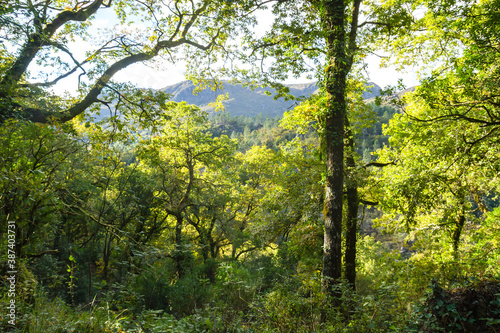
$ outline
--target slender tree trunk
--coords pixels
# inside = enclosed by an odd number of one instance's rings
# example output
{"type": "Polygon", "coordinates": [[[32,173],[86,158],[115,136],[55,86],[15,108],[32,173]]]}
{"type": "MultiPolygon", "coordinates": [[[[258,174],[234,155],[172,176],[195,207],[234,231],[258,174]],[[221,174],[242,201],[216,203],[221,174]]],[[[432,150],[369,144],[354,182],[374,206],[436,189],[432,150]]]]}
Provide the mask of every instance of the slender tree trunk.
{"type": "Polygon", "coordinates": [[[92,299],[92,271],[93,255],[94,245],[94,241],[93,239],[90,245],[90,250],[88,262],[88,302],[91,304],[90,309],[92,311],[93,304],[92,299]]]}
{"type": "Polygon", "coordinates": [[[176,215],[175,238],[175,246],[174,255],[176,266],[177,273],[179,277],[180,278],[181,278],[185,275],[184,266],[184,256],[182,246],[182,227],[183,221],[182,214],[180,213],[176,215]]]}
{"type": "Polygon", "coordinates": [[[322,285],[324,290],[337,299],[340,295],[335,285],[340,283],[342,274],[341,270],[342,254],[341,245],[342,237],[343,175],[344,143],[343,144],[344,121],[346,110],[345,94],[346,80],[346,57],[344,23],[345,5],[343,0],[323,1],[324,12],[322,18],[327,34],[327,50],[328,64],[325,75],[325,85],[328,111],[325,120],[326,180],[324,210],[323,214],[325,219],[324,234],[322,285]]]}
{"type": "Polygon", "coordinates": [[[347,141],[348,146],[346,150],[346,160],[347,174],[346,189],[347,195],[346,230],[345,253],[345,278],[353,290],[355,290],[356,270],[356,250],[358,218],[359,199],[358,192],[358,185],[355,179],[354,171],[356,166],[354,154],[355,154],[355,150],[354,141],[347,117],[346,117],[345,121],[347,141]]]}
{"type": "Polygon", "coordinates": [[[103,259],[104,263],[103,272],[103,279],[107,282],[108,276],[109,261],[111,254],[111,247],[114,236],[109,234],[109,238],[106,238],[105,244],[104,247],[103,259]]]}
{"type": "Polygon", "coordinates": [[[461,202],[460,213],[457,219],[455,229],[454,229],[452,237],[453,241],[453,253],[456,259],[457,257],[458,259],[458,252],[461,234],[464,226],[466,218],[465,217],[465,202],[461,202]]]}

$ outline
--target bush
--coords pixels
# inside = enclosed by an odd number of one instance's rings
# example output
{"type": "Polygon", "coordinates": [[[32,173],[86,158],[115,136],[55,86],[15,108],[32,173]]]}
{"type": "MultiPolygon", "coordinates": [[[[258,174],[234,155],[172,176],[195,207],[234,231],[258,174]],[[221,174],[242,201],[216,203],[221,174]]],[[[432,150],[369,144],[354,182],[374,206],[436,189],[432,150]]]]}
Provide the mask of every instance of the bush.
{"type": "Polygon", "coordinates": [[[415,321],[413,328],[415,331],[424,332],[494,332],[500,331],[500,281],[493,281],[486,280],[479,281],[468,286],[446,290],[442,288],[436,283],[433,284],[430,292],[424,305],[420,310],[415,321]]]}
{"type": "Polygon", "coordinates": [[[208,301],[210,290],[208,279],[200,279],[195,271],[176,281],[173,285],[169,286],[166,296],[168,300],[169,307],[168,311],[178,318],[193,314],[198,308],[203,308],[208,301]]]}

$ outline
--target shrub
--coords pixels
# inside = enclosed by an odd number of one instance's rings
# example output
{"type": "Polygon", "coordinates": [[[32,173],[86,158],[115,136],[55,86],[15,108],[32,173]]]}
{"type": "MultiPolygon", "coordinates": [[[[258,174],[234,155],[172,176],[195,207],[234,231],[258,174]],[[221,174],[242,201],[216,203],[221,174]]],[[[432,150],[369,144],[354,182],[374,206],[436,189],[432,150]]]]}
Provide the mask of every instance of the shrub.
{"type": "Polygon", "coordinates": [[[456,288],[449,290],[442,289],[437,283],[433,284],[430,292],[424,305],[420,310],[416,318],[413,329],[422,332],[493,332],[500,331],[500,281],[483,280],[464,287],[456,288]]]}

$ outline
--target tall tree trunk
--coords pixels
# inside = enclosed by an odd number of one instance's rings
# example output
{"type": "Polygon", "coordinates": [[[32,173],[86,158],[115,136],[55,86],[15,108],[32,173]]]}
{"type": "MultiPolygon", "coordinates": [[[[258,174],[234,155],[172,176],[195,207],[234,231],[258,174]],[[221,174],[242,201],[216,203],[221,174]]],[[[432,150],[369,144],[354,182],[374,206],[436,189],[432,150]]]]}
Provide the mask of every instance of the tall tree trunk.
{"type": "Polygon", "coordinates": [[[466,221],[465,214],[465,198],[460,198],[460,212],[458,217],[457,218],[455,228],[453,232],[452,238],[453,244],[453,253],[455,258],[457,259],[458,257],[458,252],[461,234],[466,221]]]}
{"type": "Polygon", "coordinates": [[[354,173],[356,165],[354,156],[355,150],[354,139],[349,124],[348,118],[346,116],[345,121],[347,141],[348,146],[346,150],[346,157],[347,177],[346,186],[347,198],[346,231],[345,252],[345,256],[344,260],[345,264],[345,277],[351,289],[355,291],[356,267],[356,250],[358,218],[359,199],[358,192],[358,185],[354,173]]]}
{"type": "Polygon", "coordinates": [[[341,248],[342,234],[343,176],[344,142],[343,144],[344,121],[346,110],[345,92],[347,75],[346,66],[347,62],[344,25],[345,5],[343,0],[330,0],[322,3],[324,10],[322,18],[327,34],[327,52],[328,64],[325,74],[325,86],[328,110],[325,121],[326,175],[325,200],[323,213],[325,221],[324,230],[322,285],[324,290],[332,296],[338,299],[339,293],[335,287],[341,280],[341,273],[342,252],[341,248]]]}

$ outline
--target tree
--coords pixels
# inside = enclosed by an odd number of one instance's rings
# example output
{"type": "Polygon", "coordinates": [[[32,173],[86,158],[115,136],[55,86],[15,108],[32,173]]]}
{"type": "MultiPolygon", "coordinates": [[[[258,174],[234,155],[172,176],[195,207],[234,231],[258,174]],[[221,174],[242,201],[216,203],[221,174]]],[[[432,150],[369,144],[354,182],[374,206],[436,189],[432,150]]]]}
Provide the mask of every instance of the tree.
{"type": "MultiPolygon", "coordinates": [[[[156,57],[169,56],[171,61],[175,61],[176,54],[183,52],[181,57],[192,57],[192,62],[201,77],[205,75],[209,64],[214,62],[229,50],[223,46],[237,32],[252,21],[252,8],[260,6],[259,2],[249,1],[235,3],[228,1],[206,0],[197,2],[178,0],[166,1],[107,1],[103,0],[65,1],[46,0],[37,2],[27,1],[8,2],[1,13],[2,29],[0,37],[6,41],[0,47],[2,62],[0,66],[0,87],[1,121],[11,118],[21,118],[36,122],[47,123],[53,121],[66,122],[98,103],[108,106],[121,95],[111,79],[116,73],[133,64],[149,61],[156,57]],[[79,98],[62,99],[52,94],[47,89],[64,79],[79,72],[79,98]],[[92,28],[92,20],[106,9],[115,11],[119,25],[103,36],[95,36],[92,28]],[[87,52],[83,60],[78,60],[81,56],[76,53],[78,46],[71,42],[80,38],[88,42],[104,40],[102,44],[87,52]],[[50,75],[39,82],[34,82],[30,75],[35,63],[52,69],[50,75]],[[125,27],[134,21],[139,21],[136,31],[125,27]]],[[[135,106],[140,106],[141,96],[137,96],[135,106]]],[[[123,99],[125,105],[130,104],[131,100],[123,99]]]]}
{"type": "MultiPolygon", "coordinates": [[[[443,1],[439,3],[431,1],[416,2],[403,0],[397,2],[399,6],[407,6],[409,16],[415,18],[406,25],[405,33],[397,35],[391,42],[384,45],[391,56],[395,63],[405,65],[413,65],[422,64],[422,83],[416,93],[429,111],[419,117],[414,117],[415,121],[469,124],[477,129],[475,133],[470,132],[468,137],[463,136],[464,141],[471,147],[485,141],[496,142],[500,122],[498,106],[498,90],[500,77],[497,65],[498,55],[498,22],[500,2],[496,0],[480,1],[443,1]]],[[[381,6],[382,10],[388,10],[387,6],[381,6]]]]}
{"type": "Polygon", "coordinates": [[[181,278],[186,272],[183,230],[187,221],[199,233],[201,247],[210,246],[212,254],[217,253],[212,235],[215,225],[206,219],[216,221],[215,208],[209,203],[212,199],[206,197],[217,196],[217,186],[209,182],[208,174],[212,168],[220,168],[229,159],[235,145],[225,136],[214,138],[207,130],[207,114],[201,111],[197,107],[181,103],[169,102],[163,106],[163,118],[160,122],[158,133],[153,133],[151,138],[142,140],[138,148],[138,156],[141,169],[150,174],[151,182],[158,184],[155,191],[155,195],[158,207],[175,220],[174,235],[174,248],[172,254],[177,266],[177,272],[181,278]]]}
{"type": "MultiPolygon", "coordinates": [[[[366,184],[368,176],[357,152],[357,141],[365,129],[374,123],[374,113],[369,105],[364,102],[362,95],[361,82],[351,78],[348,83],[347,97],[350,102],[345,118],[345,126],[343,137],[345,147],[344,164],[345,176],[343,194],[343,202],[347,208],[344,221],[345,229],[344,272],[344,276],[351,288],[355,290],[356,270],[356,245],[359,221],[358,214],[360,203],[375,204],[365,198],[365,193],[359,193],[359,188],[366,187],[361,184],[366,184]]],[[[293,130],[302,135],[313,129],[318,132],[320,138],[324,141],[324,133],[325,129],[323,120],[326,96],[313,96],[289,112],[285,113],[282,125],[293,130]]],[[[315,157],[321,159],[322,147],[317,147],[318,151],[315,157]]],[[[316,181],[321,182],[320,177],[316,181]]]]}
{"type": "MultiPolygon", "coordinates": [[[[4,221],[16,221],[16,255],[20,257],[28,255],[28,248],[32,255],[43,250],[37,240],[41,240],[49,230],[52,223],[56,224],[60,217],[62,202],[59,193],[68,164],[81,149],[74,137],[59,133],[56,129],[15,121],[11,121],[0,127],[1,139],[1,158],[2,162],[0,188],[1,193],[0,200],[0,218],[4,221]]],[[[7,225],[2,223],[2,234],[7,234],[7,225]]]]}
{"type": "MultiPolygon", "coordinates": [[[[348,38],[346,38],[345,29],[349,24],[345,19],[347,13],[345,1],[312,1],[296,2],[292,7],[289,2],[280,2],[273,8],[278,17],[274,24],[274,32],[270,33],[253,49],[252,56],[259,52],[262,58],[273,55],[277,60],[264,76],[268,79],[285,77],[287,70],[298,76],[307,69],[303,54],[312,58],[326,58],[324,68],[321,61],[316,61],[322,88],[327,100],[323,116],[324,126],[324,142],[326,161],[326,177],[324,205],[325,231],[324,235],[323,282],[324,289],[333,295],[337,295],[334,285],[341,282],[342,275],[341,265],[342,261],[341,240],[342,230],[344,139],[344,122],[347,107],[345,93],[347,78],[353,64],[356,48],[359,10],[361,1],[355,0],[352,4],[352,19],[348,38]]],[[[287,93],[286,89],[281,93],[287,93]]]]}
{"type": "MultiPolygon", "coordinates": [[[[407,25],[407,33],[399,35],[386,47],[401,64],[425,63],[428,71],[416,91],[403,97],[405,116],[397,116],[393,121],[388,132],[392,135],[392,145],[396,151],[391,157],[401,159],[401,165],[392,168],[403,172],[395,180],[389,187],[399,187],[399,197],[405,198],[397,204],[399,212],[404,213],[407,223],[412,224],[415,216],[441,210],[438,226],[452,225],[453,250],[458,251],[460,237],[472,203],[484,213],[488,211],[483,202],[486,195],[498,187],[494,171],[498,166],[499,95],[498,90],[500,79],[498,68],[498,22],[500,2],[494,0],[478,2],[472,1],[444,1],[440,3],[424,1],[417,4],[411,1],[400,1],[399,5],[407,4],[409,10],[418,11],[412,23],[407,25]],[[419,211],[426,206],[430,211],[419,211]],[[406,44],[411,40],[413,45],[406,44]]],[[[385,158],[389,157],[387,148],[380,153],[385,158]]]]}
{"type": "Polygon", "coordinates": [[[396,115],[386,133],[391,135],[390,146],[378,151],[379,161],[397,160],[396,165],[389,166],[381,172],[383,176],[382,181],[384,185],[381,190],[384,195],[381,204],[386,215],[387,226],[396,224],[407,232],[416,227],[420,229],[427,228],[433,230],[446,229],[450,230],[453,247],[457,250],[460,236],[470,209],[470,199],[475,191],[482,193],[489,191],[483,178],[477,176],[483,173],[480,171],[471,177],[470,168],[476,168],[474,160],[463,154],[463,147],[457,147],[457,140],[454,136],[454,132],[458,131],[462,132],[466,128],[444,127],[440,124],[436,126],[430,126],[408,121],[408,117],[396,115]],[[389,212],[400,214],[399,218],[389,212]]]}
{"type": "MultiPolygon", "coordinates": [[[[484,38],[484,22],[488,28],[494,26],[495,11],[483,16],[487,9],[497,9],[496,0],[479,5],[466,2],[446,1],[437,5],[433,2],[424,2],[402,1],[368,4],[372,10],[366,21],[358,24],[358,19],[361,1],[353,1],[351,14],[347,15],[345,1],[314,1],[296,3],[294,6],[284,7],[290,4],[275,6],[275,11],[279,16],[274,26],[276,32],[268,34],[260,44],[253,48],[252,56],[259,51],[263,59],[269,55],[275,56],[277,60],[269,69],[266,78],[279,78],[285,76],[282,65],[287,61],[287,69],[295,75],[304,71],[305,65],[302,57],[324,55],[326,62],[324,75],[319,75],[327,100],[323,121],[325,125],[324,140],[327,167],[325,198],[325,253],[323,271],[325,289],[332,290],[332,282],[341,278],[341,251],[340,247],[342,207],[343,169],[342,165],[344,150],[343,144],[344,122],[346,111],[345,90],[346,80],[354,62],[356,52],[367,52],[358,45],[363,45],[357,38],[359,29],[363,32],[362,36],[368,44],[375,40],[400,49],[411,51],[401,57],[407,63],[433,52],[432,61],[446,56],[450,59],[455,59],[459,54],[458,48],[452,49],[451,54],[441,47],[440,52],[435,52],[438,46],[443,44],[442,35],[451,46],[468,44],[460,40],[461,34],[456,34],[457,27],[467,34],[472,34],[483,48],[493,47],[495,39],[484,38]],[[303,19],[304,24],[298,22],[296,18],[301,17],[301,11],[307,19],[303,19]],[[474,20],[478,14],[485,19],[478,24],[474,20]],[[319,14],[319,21],[310,17],[311,13],[319,14]],[[422,15],[417,12],[423,8],[428,10],[422,15]],[[348,39],[344,28],[350,26],[348,39]],[[380,36],[388,36],[389,43],[383,40],[380,36]],[[318,47],[322,38],[325,48],[318,47]],[[424,48],[428,44],[436,48],[424,48]],[[459,20],[452,19],[458,14],[459,20]],[[408,55],[415,57],[410,61],[408,55]],[[351,21],[344,21],[347,16],[351,21]],[[413,48],[416,43],[420,48],[413,48]],[[482,6],[482,10],[476,10],[482,6]]],[[[483,110],[480,117],[468,117],[470,102],[463,105],[454,103],[455,98],[446,99],[452,107],[462,106],[465,113],[458,114],[454,112],[443,118],[464,120],[483,125],[482,135],[469,143],[473,145],[496,132],[497,120],[494,107],[496,95],[483,97],[475,96],[474,109],[483,110]]],[[[467,74],[461,83],[471,80],[483,83],[486,72],[466,70],[471,66],[470,58],[459,70],[467,74]],[[476,77],[476,73],[482,73],[476,77]]],[[[429,94],[437,93],[434,103],[439,103],[440,86],[434,85],[429,94]]],[[[469,95],[476,91],[484,91],[476,87],[470,90],[469,95]]],[[[462,87],[450,83],[449,87],[458,87],[462,87]]],[[[491,84],[496,83],[494,75],[491,84]]],[[[478,57],[475,66],[479,66],[478,57]]]]}
{"type": "MultiPolygon", "coordinates": [[[[369,51],[368,46],[371,41],[381,34],[374,28],[391,26],[394,31],[398,32],[403,23],[409,20],[407,13],[398,6],[394,11],[364,10],[362,13],[366,20],[359,23],[362,9],[362,0],[349,1],[294,1],[293,5],[288,1],[278,2],[273,8],[276,18],[272,30],[261,39],[251,43],[249,61],[259,61],[266,70],[259,75],[258,70],[244,73],[250,76],[257,77],[279,89],[278,96],[287,96],[288,90],[277,82],[290,74],[296,77],[305,72],[311,73],[318,78],[321,91],[326,99],[321,110],[320,118],[324,127],[322,142],[325,152],[326,169],[325,174],[325,196],[324,211],[325,223],[323,273],[323,281],[324,289],[335,295],[334,285],[341,282],[343,194],[344,184],[344,134],[346,130],[345,122],[348,106],[351,101],[346,100],[346,87],[349,76],[353,74],[352,70],[369,51]],[[267,57],[274,57],[273,63],[265,67],[267,57]]],[[[365,3],[367,9],[378,8],[376,3],[365,3]]],[[[354,195],[350,195],[351,202],[356,201],[354,195]]],[[[349,254],[348,261],[356,260],[349,254]]],[[[349,280],[353,279],[353,274],[349,273],[349,280]]]]}

